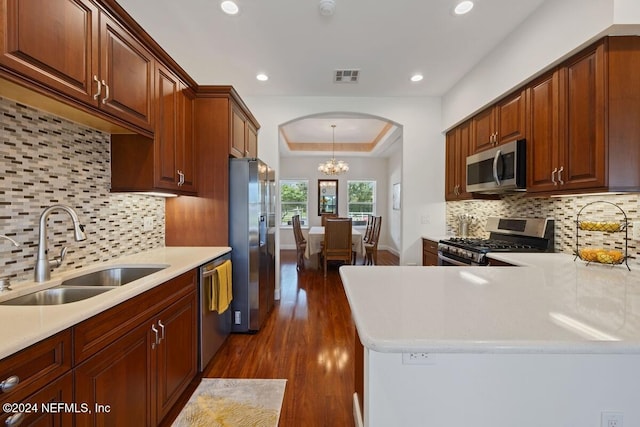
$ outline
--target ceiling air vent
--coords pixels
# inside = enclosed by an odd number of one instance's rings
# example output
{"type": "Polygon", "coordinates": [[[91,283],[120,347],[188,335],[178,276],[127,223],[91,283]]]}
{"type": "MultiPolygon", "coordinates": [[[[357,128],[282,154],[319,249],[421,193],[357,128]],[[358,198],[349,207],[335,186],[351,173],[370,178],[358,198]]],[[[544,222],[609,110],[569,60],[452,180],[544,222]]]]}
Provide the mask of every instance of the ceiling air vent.
{"type": "Polygon", "coordinates": [[[359,70],[355,69],[353,70],[336,70],[334,76],[334,83],[358,83],[359,75],[359,70]]]}

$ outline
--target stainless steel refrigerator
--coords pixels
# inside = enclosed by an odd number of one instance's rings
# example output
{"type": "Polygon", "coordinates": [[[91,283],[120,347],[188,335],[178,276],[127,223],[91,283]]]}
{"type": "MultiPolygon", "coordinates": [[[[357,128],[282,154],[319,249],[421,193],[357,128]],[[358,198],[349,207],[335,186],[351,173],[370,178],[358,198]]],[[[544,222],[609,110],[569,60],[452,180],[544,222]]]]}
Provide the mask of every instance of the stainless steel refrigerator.
{"type": "Polygon", "coordinates": [[[230,191],[229,196],[229,235],[232,258],[233,293],[232,308],[232,332],[254,332],[259,330],[273,307],[275,286],[275,244],[274,240],[275,220],[275,190],[274,171],[258,159],[230,159],[229,170],[230,191]]]}

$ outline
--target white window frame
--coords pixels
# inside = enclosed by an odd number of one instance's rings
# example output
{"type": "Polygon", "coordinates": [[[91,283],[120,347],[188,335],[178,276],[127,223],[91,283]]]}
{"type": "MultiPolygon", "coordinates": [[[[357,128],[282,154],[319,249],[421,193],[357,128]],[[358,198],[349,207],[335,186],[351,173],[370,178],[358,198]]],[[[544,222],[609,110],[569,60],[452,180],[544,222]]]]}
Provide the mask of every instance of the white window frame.
{"type": "MultiPolygon", "coordinates": [[[[353,218],[350,209],[351,202],[350,197],[350,187],[352,183],[369,183],[373,185],[372,202],[371,201],[372,206],[372,210],[371,214],[376,216],[377,196],[377,181],[370,179],[361,179],[357,180],[347,180],[347,212],[348,216],[353,218]]],[[[366,224],[355,224],[358,225],[367,225],[366,224]]]]}
{"type": "Polygon", "coordinates": [[[279,182],[280,202],[281,218],[279,222],[279,228],[290,228],[293,226],[291,224],[283,223],[283,216],[285,211],[284,207],[288,204],[298,203],[296,202],[283,202],[282,197],[282,186],[287,184],[300,183],[305,183],[307,187],[306,202],[305,201],[306,209],[306,217],[301,216],[301,222],[303,227],[308,226],[309,222],[309,191],[310,191],[308,179],[280,179],[279,182]]]}

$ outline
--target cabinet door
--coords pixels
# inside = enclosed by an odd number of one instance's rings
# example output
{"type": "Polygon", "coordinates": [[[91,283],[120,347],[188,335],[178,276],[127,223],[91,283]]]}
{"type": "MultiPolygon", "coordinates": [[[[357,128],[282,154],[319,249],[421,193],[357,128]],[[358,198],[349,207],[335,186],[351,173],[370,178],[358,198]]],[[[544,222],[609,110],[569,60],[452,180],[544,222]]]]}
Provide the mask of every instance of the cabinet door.
{"type": "Polygon", "coordinates": [[[493,137],[496,127],[495,108],[490,107],[477,114],[472,120],[472,130],[470,152],[475,153],[489,148],[493,146],[493,137]]]}
{"type": "Polygon", "coordinates": [[[521,90],[497,103],[495,107],[496,111],[496,120],[497,124],[496,129],[497,134],[496,139],[497,145],[519,139],[525,138],[526,122],[526,103],[525,90],[521,90]]]}
{"type": "Polygon", "coordinates": [[[458,193],[458,181],[456,153],[459,135],[459,130],[456,128],[451,130],[446,134],[445,149],[445,200],[456,200],[458,193]]]}
{"type": "Polygon", "coordinates": [[[184,174],[184,183],[179,187],[183,191],[196,192],[197,188],[196,183],[196,177],[197,173],[195,145],[193,116],[194,102],[194,93],[180,82],[178,129],[179,138],[176,150],[176,161],[177,165],[184,174]]]}
{"type": "Polygon", "coordinates": [[[566,77],[566,88],[563,94],[563,105],[566,123],[565,148],[562,152],[560,167],[564,169],[558,178],[565,183],[560,185],[564,189],[596,188],[605,186],[606,182],[605,174],[606,168],[605,161],[606,157],[605,134],[605,89],[606,81],[604,61],[604,44],[600,43],[569,61],[565,67],[566,77]]]}
{"type": "Polygon", "coordinates": [[[247,157],[258,158],[257,135],[257,131],[253,125],[247,120],[246,127],[246,141],[247,157]]]}
{"type": "Polygon", "coordinates": [[[231,109],[231,128],[230,151],[230,155],[237,158],[241,158],[246,157],[247,153],[245,144],[247,139],[245,134],[246,130],[246,119],[244,115],[235,104],[232,104],[231,109]]]}
{"type": "Polygon", "coordinates": [[[75,368],[75,401],[86,402],[92,409],[96,404],[109,405],[110,413],[85,413],[76,415],[76,426],[146,426],[157,425],[152,413],[155,385],[155,376],[151,374],[155,369],[152,346],[155,341],[155,337],[151,330],[151,321],[133,330],[75,368]]]}
{"type": "Polygon", "coordinates": [[[457,168],[458,195],[458,199],[466,199],[471,198],[471,193],[466,192],[466,182],[467,176],[466,159],[469,154],[469,145],[471,141],[471,125],[469,120],[458,127],[459,129],[459,136],[457,143],[455,156],[457,168]]]}
{"type": "Polygon", "coordinates": [[[4,43],[0,43],[1,54],[0,64],[26,77],[73,98],[88,104],[97,105],[97,101],[92,98],[97,86],[92,79],[98,63],[98,10],[91,2],[84,0],[61,0],[57,1],[45,0],[2,0],[2,7],[5,12],[2,17],[0,32],[4,33],[4,43]]]}
{"type": "Polygon", "coordinates": [[[197,296],[194,291],[192,294],[175,303],[157,316],[157,323],[161,332],[161,342],[155,349],[157,360],[157,419],[162,420],[195,376],[197,371],[197,296]]]}
{"type": "Polygon", "coordinates": [[[179,182],[178,172],[179,166],[177,162],[178,130],[179,94],[180,90],[178,79],[163,66],[156,64],[156,114],[157,118],[154,139],[156,172],[155,185],[160,188],[176,190],[179,182]]]}
{"type": "Polygon", "coordinates": [[[153,60],[151,54],[136,40],[114,21],[105,14],[100,13],[100,70],[99,77],[105,84],[100,99],[100,108],[128,122],[148,130],[152,130],[153,74],[153,60]]]}
{"type": "Polygon", "coordinates": [[[543,77],[535,82],[528,88],[527,99],[529,106],[530,124],[527,136],[527,192],[552,191],[559,189],[555,174],[552,178],[552,170],[559,168],[559,153],[561,144],[559,130],[559,110],[560,72],[557,70],[543,77]]]}

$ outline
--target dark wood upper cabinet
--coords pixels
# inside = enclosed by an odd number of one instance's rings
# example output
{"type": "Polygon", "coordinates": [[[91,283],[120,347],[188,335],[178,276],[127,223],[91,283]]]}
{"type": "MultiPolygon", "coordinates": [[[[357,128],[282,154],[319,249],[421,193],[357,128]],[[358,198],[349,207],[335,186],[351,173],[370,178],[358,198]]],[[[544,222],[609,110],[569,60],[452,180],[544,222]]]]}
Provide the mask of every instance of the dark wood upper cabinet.
{"type": "Polygon", "coordinates": [[[98,35],[99,11],[93,3],[83,0],[65,0],[61,1],[41,0],[1,0],[3,10],[0,33],[4,34],[4,43],[0,43],[1,54],[0,64],[16,73],[84,103],[97,106],[98,102],[93,96],[96,91],[96,84],[92,78],[98,67],[98,35]]]}
{"type": "Polygon", "coordinates": [[[257,158],[257,127],[251,123],[239,105],[231,103],[231,120],[230,155],[233,157],[240,158],[244,157],[257,158]]]}
{"type": "Polygon", "coordinates": [[[36,0],[2,0],[2,6],[6,12],[3,16],[1,32],[6,40],[1,46],[0,64],[10,77],[18,79],[29,88],[53,90],[58,99],[79,101],[88,107],[107,113],[119,123],[133,125],[133,129],[152,131],[153,73],[153,57],[148,50],[117,23],[88,0],[62,0],[58,1],[36,0]]]}
{"type": "Polygon", "coordinates": [[[637,118],[640,113],[640,79],[628,71],[640,67],[640,37],[634,36],[604,38],[563,63],[557,69],[529,85],[527,97],[531,115],[531,126],[527,136],[528,170],[527,191],[535,193],[543,192],[552,194],[580,191],[640,191],[640,148],[636,143],[640,138],[640,129],[637,118]]]}
{"type": "Polygon", "coordinates": [[[449,131],[446,136],[445,190],[445,200],[462,200],[471,198],[471,194],[466,191],[466,158],[469,154],[468,149],[471,131],[471,123],[468,121],[449,131]]]}
{"type": "Polygon", "coordinates": [[[526,130],[526,103],[524,90],[518,90],[500,101],[494,105],[483,110],[474,116],[471,122],[471,126],[470,153],[476,153],[501,144],[524,138],[526,130]]]}
{"type": "Polygon", "coordinates": [[[527,101],[529,105],[530,123],[527,135],[527,191],[554,191],[558,184],[552,173],[559,163],[560,151],[559,119],[560,85],[560,70],[554,70],[531,84],[527,91],[527,101]]]}
{"type": "Polygon", "coordinates": [[[148,130],[152,130],[153,98],[153,85],[154,61],[150,52],[124,29],[106,14],[100,13],[100,71],[98,77],[101,83],[101,93],[99,97],[100,108],[126,121],[148,130]]]}

